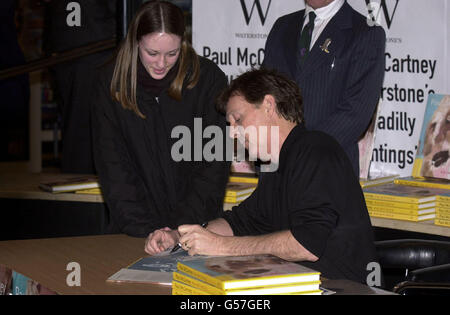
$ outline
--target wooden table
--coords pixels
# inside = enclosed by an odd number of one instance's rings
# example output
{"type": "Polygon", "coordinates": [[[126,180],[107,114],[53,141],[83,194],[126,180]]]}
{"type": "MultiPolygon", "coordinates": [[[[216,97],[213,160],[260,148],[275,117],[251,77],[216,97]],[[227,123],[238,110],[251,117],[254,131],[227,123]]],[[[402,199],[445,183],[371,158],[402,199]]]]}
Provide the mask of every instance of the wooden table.
{"type": "Polygon", "coordinates": [[[153,295],[170,294],[172,288],[165,286],[140,284],[110,283],[106,282],[107,278],[122,268],[146,255],[144,251],[144,239],[130,237],[123,235],[101,235],[97,236],[91,236],[60,238],[11,241],[0,241],[0,264],[25,276],[39,283],[44,287],[61,294],[149,294],[153,295]],[[73,261],[80,265],[81,286],[68,286],[66,280],[72,269],[66,271],[67,265],[73,261]]]}
{"type": "MultiPolygon", "coordinates": [[[[105,280],[119,270],[146,255],[144,251],[144,239],[131,237],[124,235],[100,235],[94,236],[10,241],[0,241],[0,264],[25,276],[37,282],[42,286],[59,294],[112,294],[117,295],[134,294],[163,295],[171,294],[171,287],[152,284],[118,283],[110,283],[105,280]],[[81,286],[68,286],[66,280],[72,269],[68,271],[67,267],[70,262],[79,263],[81,271],[80,275],[81,281],[81,286]]],[[[376,289],[346,280],[324,280],[323,285],[341,295],[350,294],[390,294],[392,293],[376,289]]]]}

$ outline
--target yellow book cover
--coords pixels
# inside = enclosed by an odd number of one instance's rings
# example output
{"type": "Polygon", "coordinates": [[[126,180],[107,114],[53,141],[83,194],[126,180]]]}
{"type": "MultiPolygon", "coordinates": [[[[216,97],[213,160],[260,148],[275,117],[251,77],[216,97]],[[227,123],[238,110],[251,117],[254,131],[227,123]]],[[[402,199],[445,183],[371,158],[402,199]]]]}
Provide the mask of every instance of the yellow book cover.
{"type": "Polygon", "coordinates": [[[400,202],[396,201],[389,201],[373,199],[369,198],[365,198],[366,206],[369,207],[369,206],[384,207],[386,208],[391,207],[405,209],[417,210],[422,209],[428,208],[437,207],[437,202],[419,203],[400,202]]]}
{"type": "Polygon", "coordinates": [[[93,175],[87,175],[85,176],[78,176],[66,178],[61,179],[56,181],[47,181],[39,183],[39,188],[46,191],[54,193],[73,192],[78,190],[85,189],[98,188],[99,186],[98,177],[93,175]]]}
{"type": "Polygon", "coordinates": [[[445,217],[448,217],[450,220],[450,210],[448,209],[438,209],[440,208],[436,209],[436,216],[441,218],[445,219],[445,217]]]}
{"type": "Polygon", "coordinates": [[[445,220],[440,218],[436,218],[434,222],[436,226],[437,225],[446,227],[450,227],[450,220],[445,220]]]}
{"type": "Polygon", "coordinates": [[[438,212],[444,214],[450,214],[450,209],[448,208],[438,208],[440,207],[436,208],[436,212],[438,212]]]}
{"type": "Polygon", "coordinates": [[[232,172],[229,177],[228,182],[233,183],[243,183],[258,184],[258,178],[256,174],[244,173],[234,173],[232,172]]]}
{"type": "Polygon", "coordinates": [[[446,189],[450,190],[450,181],[446,179],[430,178],[415,178],[411,176],[406,177],[396,178],[394,181],[395,184],[406,185],[410,186],[423,187],[428,187],[435,188],[446,189]]]}
{"type": "Polygon", "coordinates": [[[411,215],[417,216],[418,215],[423,215],[431,213],[436,213],[436,208],[431,208],[416,210],[410,209],[406,209],[390,207],[369,206],[367,207],[369,211],[380,212],[385,212],[398,214],[411,215]]]}
{"type": "Polygon", "coordinates": [[[436,215],[436,219],[437,218],[444,220],[450,220],[450,214],[448,213],[437,213],[436,215]]]}
{"type": "Polygon", "coordinates": [[[321,282],[320,281],[304,283],[295,283],[286,285],[282,285],[259,287],[249,289],[247,288],[243,289],[231,290],[222,290],[211,285],[201,280],[190,276],[180,271],[178,271],[173,273],[173,279],[177,281],[182,284],[201,290],[207,294],[216,295],[257,295],[280,294],[288,294],[312,291],[316,291],[320,289],[319,287],[321,282]]]}
{"type": "Polygon", "coordinates": [[[394,183],[390,183],[379,186],[364,188],[363,191],[365,198],[382,200],[415,203],[422,203],[435,201],[437,198],[437,194],[442,192],[443,190],[432,188],[418,187],[402,185],[398,185],[394,183]]]}
{"type": "Polygon", "coordinates": [[[213,286],[222,290],[232,290],[267,286],[284,285],[295,283],[302,283],[320,281],[320,272],[311,269],[295,263],[286,261],[271,255],[255,255],[253,256],[241,256],[201,257],[187,261],[179,261],[177,265],[177,270],[203,281],[213,286]]]}
{"type": "Polygon", "coordinates": [[[224,202],[227,203],[237,203],[242,201],[248,198],[251,194],[250,192],[249,194],[237,196],[232,197],[228,196],[225,196],[224,198],[224,202]]]}
{"type": "Polygon", "coordinates": [[[442,193],[438,194],[437,199],[438,202],[446,203],[450,205],[450,192],[448,193],[442,193]]]}
{"type": "Polygon", "coordinates": [[[306,288],[311,288],[315,290],[301,291],[295,291],[290,288],[295,286],[268,287],[256,289],[231,291],[220,291],[220,293],[212,293],[191,285],[181,282],[174,280],[172,283],[172,295],[253,295],[251,296],[258,295],[319,295],[323,292],[319,288],[319,284],[303,285],[306,288]]]}
{"type": "Polygon", "coordinates": [[[102,193],[100,188],[93,188],[92,189],[88,189],[78,190],[74,192],[77,194],[90,194],[101,195],[102,193]]]}
{"type": "Polygon", "coordinates": [[[435,218],[435,213],[432,213],[424,215],[401,215],[403,214],[385,212],[371,211],[369,209],[369,215],[373,217],[385,218],[392,219],[417,222],[422,221],[431,220],[435,218]]]}
{"type": "Polygon", "coordinates": [[[437,201],[436,203],[436,207],[439,208],[446,209],[450,209],[450,202],[445,202],[437,201]]]}
{"type": "Polygon", "coordinates": [[[379,176],[375,176],[365,179],[366,178],[361,178],[360,177],[359,182],[362,188],[376,186],[388,183],[393,183],[394,181],[399,175],[381,175],[379,176]]]}
{"type": "Polygon", "coordinates": [[[257,186],[256,184],[248,183],[235,183],[229,182],[226,187],[225,196],[228,197],[236,197],[244,195],[248,195],[252,193],[256,188],[257,186]]]}

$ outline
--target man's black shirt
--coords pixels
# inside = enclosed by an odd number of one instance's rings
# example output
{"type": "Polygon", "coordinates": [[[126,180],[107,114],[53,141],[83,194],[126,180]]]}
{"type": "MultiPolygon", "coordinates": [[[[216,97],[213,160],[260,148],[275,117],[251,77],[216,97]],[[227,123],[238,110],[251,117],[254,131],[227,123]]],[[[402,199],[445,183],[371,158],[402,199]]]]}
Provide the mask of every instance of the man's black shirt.
{"type": "Polygon", "coordinates": [[[302,264],[321,272],[324,277],[331,279],[348,279],[365,283],[368,272],[366,268],[369,263],[377,261],[373,238],[373,234],[363,194],[357,177],[354,173],[350,161],[341,147],[332,137],[318,131],[308,131],[302,126],[296,126],[287,137],[281,148],[278,170],[274,172],[261,174],[258,187],[252,195],[238,206],[225,213],[224,217],[230,225],[235,236],[260,235],[289,229],[297,241],[319,259],[316,263],[302,261],[302,264]]]}

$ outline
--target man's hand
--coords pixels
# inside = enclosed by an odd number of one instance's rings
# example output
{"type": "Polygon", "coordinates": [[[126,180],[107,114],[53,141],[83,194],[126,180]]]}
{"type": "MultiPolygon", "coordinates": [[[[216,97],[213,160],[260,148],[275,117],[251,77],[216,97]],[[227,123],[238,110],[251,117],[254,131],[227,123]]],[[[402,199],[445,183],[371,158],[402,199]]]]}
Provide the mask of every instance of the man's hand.
{"type": "Polygon", "coordinates": [[[154,255],[164,251],[174,246],[178,243],[179,235],[178,230],[173,230],[167,227],[160,229],[150,233],[146,240],[145,245],[145,252],[151,255],[154,255]]]}
{"type": "Polygon", "coordinates": [[[181,236],[179,240],[180,244],[184,250],[188,251],[189,255],[219,255],[223,254],[221,250],[223,249],[224,245],[225,237],[214,233],[204,228],[199,225],[182,225],[178,227],[178,231],[181,236]]]}

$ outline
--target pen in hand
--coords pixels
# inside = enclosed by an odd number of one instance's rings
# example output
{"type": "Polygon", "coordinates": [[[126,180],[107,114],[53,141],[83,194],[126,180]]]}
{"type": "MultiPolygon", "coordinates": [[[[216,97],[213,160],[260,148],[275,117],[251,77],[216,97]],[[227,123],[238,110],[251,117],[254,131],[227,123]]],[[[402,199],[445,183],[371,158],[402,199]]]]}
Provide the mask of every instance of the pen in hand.
{"type": "MultiPolygon", "coordinates": [[[[173,253],[180,249],[182,247],[181,243],[177,243],[173,248],[170,253],[173,253]]],[[[208,224],[208,222],[205,222],[201,224],[201,227],[206,228],[208,224]]]]}

